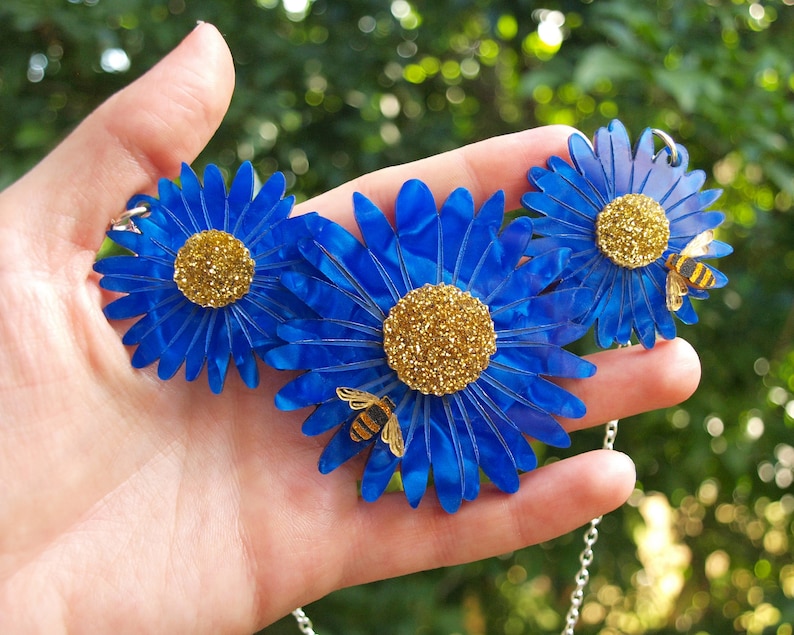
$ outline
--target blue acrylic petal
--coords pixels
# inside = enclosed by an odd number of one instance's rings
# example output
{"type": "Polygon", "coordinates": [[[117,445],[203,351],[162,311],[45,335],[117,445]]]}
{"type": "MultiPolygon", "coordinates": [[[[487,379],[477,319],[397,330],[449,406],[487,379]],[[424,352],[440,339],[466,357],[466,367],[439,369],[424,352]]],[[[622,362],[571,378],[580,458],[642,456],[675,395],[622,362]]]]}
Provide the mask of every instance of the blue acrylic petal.
{"type": "Polygon", "coordinates": [[[711,212],[702,212],[698,214],[692,214],[677,220],[670,225],[671,246],[677,238],[686,237],[685,244],[697,235],[706,230],[715,228],[723,222],[724,218],[724,213],[715,211],[711,212]]]}
{"type": "MultiPolygon", "coordinates": [[[[335,397],[337,387],[360,386],[379,377],[385,377],[393,373],[386,365],[384,360],[380,365],[360,368],[351,365],[328,369],[318,369],[304,374],[286,384],[276,395],[276,406],[282,410],[293,410],[327,401],[335,397]]],[[[270,358],[271,352],[266,357],[267,362],[270,358]]]]}
{"type": "Polygon", "coordinates": [[[569,152],[573,164],[581,175],[585,175],[599,194],[602,205],[614,197],[614,187],[611,181],[607,178],[602,164],[596,155],[594,149],[589,140],[580,133],[573,133],[569,139],[569,152]]]}
{"type": "Polygon", "coordinates": [[[431,424],[430,441],[430,454],[434,483],[442,508],[449,513],[454,513],[460,506],[463,500],[464,478],[465,474],[458,436],[454,421],[448,412],[441,410],[441,400],[435,398],[431,424]]]}
{"type": "Polygon", "coordinates": [[[428,283],[439,283],[440,220],[434,198],[427,185],[417,180],[410,180],[402,186],[395,203],[395,217],[398,237],[415,287],[428,283]]]}
{"type": "Polygon", "coordinates": [[[354,294],[331,283],[296,272],[286,272],[281,278],[283,285],[319,314],[322,315],[326,307],[333,307],[335,317],[351,322],[375,325],[381,325],[385,316],[378,307],[354,294]]]}
{"type": "MultiPolygon", "coordinates": [[[[122,340],[125,345],[138,344],[155,330],[172,328],[172,321],[177,314],[176,321],[181,324],[192,312],[193,304],[188,301],[180,294],[176,294],[165,299],[151,308],[149,312],[132,325],[124,335],[122,340]]],[[[167,333],[163,338],[167,341],[167,333]]]]}
{"type": "Polygon", "coordinates": [[[351,340],[317,341],[304,341],[280,346],[266,354],[266,361],[275,368],[284,369],[306,369],[345,365],[366,360],[385,359],[382,344],[373,342],[351,340]]]}
{"type": "Polygon", "coordinates": [[[284,197],[286,190],[286,177],[280,172],[275,172],[267,179],[251,202],[246,214],[245,224],[241,229],[242,234],[247,234],[254,227],[261,225],[261,221],[265,220],[274,225],[276,221],[286,219],[289,213],[293,199],[292,197],[284,197]]]}
{"type": "Polygon", "coordinates": [[[205,227],[228,231],[229,224],[228,222],[229,212],[227,204],[225,182],[222,173],[214,164],[208,164],[205,169],[203,177],[204,184],[201,195],[205,227]]]}
{"type": "Polygon", "coordinates": [[[408,434],[405,439],[406,448],[401,467],[401,471],[403,486],[407,500],[412,507],[418,506],[426,491],[428,483],[430,468],[429,445],[428,439],[430,415],[429,398],[423,395],[417,395],[410,421],[408,434]]]}
{"type": "Polygon", "coordinates": [[[517,269],[510,271],[500,284],[485,301],[493,312],[506,305],[514,302],[515,298],[536,296],[553,282],[559,279],[569,262],[570,258],[570,250],[556,249],[537,255],[517,269]]]}
{"type": "Polygon", "coordinates": [[[200,320],[194,325],[194,337],[185,355],[185,377],[187,381],[193,381],[199,377],[204,367],[206,359],[207,344],[206,344],[208,337],[214,326],[218,313],[214,311],[203,311],[200,316],[200,320]]]}
{"type": "Polygon", "coordinates": [[[312,414],[303,422],[301,430],[306,436],[314,436],[325,433],[329,430],[338,426],[350,418],[351,410],[349,404],[336,397],[318,406],[312,414]]]}
{"type": "Polygon", "coordinates": [[[481,268],[482,262],[492,247],[501,227],[504,215],[504,197],[501,193],[497,193],[486,201],[475,216],[471,220],[467,228],[458,259],[455,263],[450,282],[469,288],[473,278],[481,268]]]}
{"type": "Polygon", "coordinates": [[[685,324],[694,324],[698,322],[698,317],[690,300],[690,296],[686,296],[682,298],[683,302],[682,307],[674,315],[685,324]]]}
{"type": "Polygon", "coordinates": [[[259,372],[254,350],[255,343],[252,334],[252,326],[248,322],[246,317],[236,305],[231,305],[225,314],[227,318],[231,335],[231,348],[232,358],[240,376],[247,387],[254,388],[258,386],[259,380],[259,372]]]}
{"type": "Polygon", "coordinates": [[[650,308],[650,304],[664,304],[664,297],[649,298],[643,285],[643,278],[641,274],[632,275],[630,281],[631,285],[629,289],[630,295],[631,320],[640,343],[646,348],[652,348],[655,343],[657,335],[657,327],[650,308]]]}
{"type": "Polygon", "coordinates": [[[127,345],[138,344],[131,358],[131,364],[136,368],[143,368],[156,361],[163,353],[170,342],[186,321],[191,321],[193,317],[192,310],[187,302],[170,308],[170,311],[166,312],[155,322],[153,314],[149,313],[136,323],[125,335],[122,342],[127,345]],[[135,330],[139,327],[148,327],[138,329],[143,333],[139,336],[135,330]]]}
{"type": "Polygon", "coordinates": [[[366,501],[370,502],[374,502],[381,496],[388,486],[397,466],[401,460],[380,444],[376,444],[373,448],[364,470],[362,478],[361,489],[362,498],[366,501]]]}
{"type": "Polygon", "coordinates": [[[550,414],[517,402],[516,402],[506,410],[506,414],[512,421],[518,431],[553,447],[568,448],[571,444],[570,437],[555,417],[550,414]]]}
{"type": "Polygon", "coordinates": [[[474,390],[467,390],[475,387],[471,383],[462,394],[467,398],[468,404],[477,415],[472,422],[477,436],[480,465],[483,471],[492,482],[503,491],[511,493],[517,491],[519,486],[519,480],[516,472],[517,464],[510,447],[520,448],[520,442],[513,446],[508,442],[507,438],[521,434],[511,434],[509,426],[499,425],[504,419],[505,415],[486,406],[487,398],[482,401],[476,394],[474,390]]]}
{"type": "MultiPolygon", "coordinates": [[[[474,203],[471,193],[464,188],[458,188],[451,193],[439,210],[441,225],[442,247],[442,256],[441,260],[442,268],[454,275],[456,261],[457,262],[467,238],[468,230],[474,215],[474,203]]],[[[446,282],[454,283],[451,276],[446,282]]]]}
{"type": "Polygon", "coordinates": [[[365,450],[371,447],[371,443],[363,442],[357,442],[351,439],[349,431],[355,416],[354,414],[350,419],[331,439],[320,456],[318,467],[321,473],[325,474],[329,473],[353,457],[365,450]]]}
{"type": "Polygon", "coordinates": [[[726,243],[714,239],[710,244],[707,252],[704,257],[705,259],[718,258],[733,254],[733,248],[726,243]]]}
{"type": "Polygon", "coordinates": [[[201,201],[201,192],[202,188],[197,176],[193,170],[187,164],[183,163],[180,178],[181,189],[187,225],[195,233],[208,229],[207,222],[204,216],[201,201]]]}
{"type": "Polygon", "coordinates": [[[382,211],[363,195],[356,193],[354,197],[354,211],[357,222],[366,246],[375,265],[378,269],[385,285],[392,294],[394,303],[411,288],[410,275],[402,257],[401,248],[394,229],[388,221],[382,211]]]}
{"type": "Polygon", "coordinates": [[[142,278],[146,280],[158,280],[173,283],[174,273],[173,262],[169,263],[156,260],[151,257],[139,257],[122,255],[108,257],[96,263],[98,272],[108,276],[113,276],[117,280],[124,278],[142,278]]]}
{"type": "Polygon", "coordinates": [[[571,321],[578,316],[577,311],[592,303],[592,293],[587,289],[561,289],[538,296],[518,299],[511,304],[505,305],[490,313],[497,332],[519,330],[528,327],[552,326],[571,321]]]}
{"type": "Polygon", "coordinates": [[[221,226],[215,225],[216,229],[222,227],[224,231],[233,233],[234,227],[247,212],[252,200],[254,193],[255,177],[253,167],[250,162],[246,161],[241,164],[230,186],[226,199],[226,210],[228,215],[224,220],[224,225],[221,226]]]}
{"type": "Polygon", "coordinates": [[[546,345],[540,345],[518,341],[501,342],[496,352],[491,359],[491,366],[501,366],[503,370],[513,373],[518,377],[527,373],[532,374],[558,377],[583,378],[592,376],[595,371],[595,366],[586,360],[562,348],[546,345]]]}
{"type": "Polygon", "coordinates": [[[529,379],[525,376],[520,380],[511,372],[507,372],[496,366],[492,366],[485,370],[478,380],[485,391],[492,396],[496,403],[502,400],[494,391],[498,391],[513,398],[537,409],[567,418],[581,418],[585,412],[584,404],[570,393],[556,384],[538,376],[529,379]]]}
{"type": "Polygon", "coordinates": [[[300,249],[305,258],[335,285],[358,298],[361,306],[366,307],[369,312],[382,320],[385,316],[383,307],[391,308],[394,303],[393,296],[381,277],[368,251],[350,234],[340,226],[330,223],[324,227],[314,241],[308,241],[300,245],[300,249]]]}
{"type": "Polygon", "coordinates": [[[705,210],[713,204],[722,195],[722,190],[716,189],[699,191],[672,204],[668,204],[665,211],[668,218],[672,223],[682,217],[692,214],[696,214],[705,210]]]}
{"type": "MultiPolygon", "coordinates": [[[[583,214],[587,214],[595,218],[608,201],[602,200],[599,192],[589,181],[572,166],[558,157],[552,157],[547,161],[550,171],[540,172],[532,171],[533,180],[535,187],[557,203],[572,210],[578,210],[583,214]]],[[[534,211],[545,213],[543,207],[534,211]]]]}
{"type": "Polygon", "coordinates": [[[179,369],[184,363],[187,351],[195,337],[196,331],[195,326],[198,321],[198,316],[201,310],[197,305],[193,305],[192,311],[182,322],[173,334],[163,351],[160,354],[160,361],[158,365],[158,376],[162,379],[169,379],[174,376],[179,369]]]}
{"type": "Polygon", "coordinates": [[[353,338],[367,342],[382,342],[382,331],[380,327],[360,324],[342,320],[329,318],[321,319],[307,319],[295,318],[279,328],[279,336],[288,342],[294,342],[306,340],[333,340],[353,338]]]}
{"type": "Polygon", "coordinates": [[[630,140],[626,129],[619,120],[612,120],[606,128],[602,128],[597,131],[594,138],[595,151],[603,167],[603,172],[611,186],[615,197],[623,195],[631,191],[633,159],[630,140]]]}
{"type": "Polygon", "coordinates": [[[477,436],[474,427],[474,422],[465,402],[460,393],[455,393],[449,396],[455,406],[457,414],[453,414],[459,430],[458,434],[464,469],[463,500],[473,500],[478,496],[480,488],[480,461],[477,436]]]}
{"type": "MultiPolygon", "coordinates": [[[[577,233],[592,234],[594,219],[592,213],[584,213],[578,208],[573,208],[556,201],[544,192],[529,192],[524,194],[521,200],[523,206],[528,210],[541,212],[549,218],[545,222],[551,222],[568,232],[577,233]]],[[[546,234],[544,230],[537,233],[546,234]]]]}

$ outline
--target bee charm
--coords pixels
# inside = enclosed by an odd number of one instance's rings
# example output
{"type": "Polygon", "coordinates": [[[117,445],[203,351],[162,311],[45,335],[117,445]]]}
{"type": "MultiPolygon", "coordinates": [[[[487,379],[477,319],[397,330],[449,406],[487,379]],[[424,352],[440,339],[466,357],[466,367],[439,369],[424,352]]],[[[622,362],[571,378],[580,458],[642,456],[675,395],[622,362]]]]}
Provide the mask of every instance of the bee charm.
{"type": "Polygon", "coordinates": [[[394,413],[395,405],[388,396],[380,398],[372,394],[352,388],[338,387],[335,392],[340,399],[347,402],[353,410],[363,411],[357,415],[350,430],[350,438],[356,442],[367,441],[380,431],[380,439],[388,445],[391,452],[397,457],[402,457],[405,451],[402,433],[397,417],[394,413]]]}
{"type": "Polygon", "coordinates": [[[666,304],[669,311],[677,311],[683,306],[683,296],[687,295],[689,287],[700,289],[708,289],[715,286],[716,280],[714,274],[708,266],[695,260],[695,258],[705,256],[714,237],[712,230],[707,230],[696,236],[684,248],[679,254],[670,254],[665,263],[669,270],[666,282],[666,304]]]}

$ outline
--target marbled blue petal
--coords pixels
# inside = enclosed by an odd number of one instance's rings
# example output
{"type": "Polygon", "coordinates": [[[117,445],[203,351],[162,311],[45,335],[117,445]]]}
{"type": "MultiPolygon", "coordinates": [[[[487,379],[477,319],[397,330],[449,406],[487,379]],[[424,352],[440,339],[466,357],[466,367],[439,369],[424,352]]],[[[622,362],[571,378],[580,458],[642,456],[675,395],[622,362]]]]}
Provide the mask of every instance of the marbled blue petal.
{"type": "Polygon", "coordinates": [[[334,470],[342,464],[363,451],[371,447],[371,443],[361,442],[357,442],[351,439],[349,431],[355,416],[352,416],[348,422],[331,438],[320,457],[318,467],[321,473],[326,474],[334,470]]]}
{"type": "Polygon", "coordinates": [[[316,436],[340,425],[350,417],[351,411],[349,404],[335,396],[333,398],[319,405],[314,411],[303,423],[301,429],[303,433],[308,436],[316,436]]]}
{"type": "Polygon", "coordinates": [[[439,211],[441,225],[442,247],[442,254],[441,263],[444,269],[449,275],[448,283],[454,283],[453,278],[458,259],[469,236],[469,232],[474,214],[474,203],[471,193],[464,188],[458,188],[452,192],[442,205],[439,211]]]}
{"type": "Polygon", "coordinates": [[[181,196],[184,202],[184,208],[186,216],[186,224],[195,234],[208,228],[207,221],[204,216],[201,203],[202,197],[202,187],[196,174],[188,165],[183,163],[180,175],[181,192],[181,196]]]}
{"type": "Polygon", "coordinates": [[[614,184],[607,177],[602,164],[599,160],[590,141],[580,133],[573,133],[569,139],[569,153],[573,164],[579,173],[586,176],[600,196],[599,201],[603,207],[606,203],[614,197],[614,184]]]}
{"type": "Polygon", "coordinates": [[[542,234],[547,234],[546,226],[553,224],[556,228],[571,233],[592,234],[594,219],[592,213],[583,213],[580,208],[576,208],[565,205],[548,196],[545,192],[527,192],[522,196],[521,203],[527,210],[538,211],[548,215],[546,219],[536,219],[536,223],[541,220],[543,221],[540,226],[536,226],[535,230],[542,234]]]}
{"type": "Polygon", "coordinates": [[[379,498],[386,489],[400,461],[383,443],[376,443],[373,447],[362,476],[361,491],[362,497],[365,501],[373,502],[379,498]]]}
{"type": "Polygon", "coordinates": [[[412,287],[409,273],[404,261],[399,243],[394,229],[380,209],[364,196],[358,193],[354,194],[354,213],[365,244],[369,252],[375,266],[379,271],[385,285],[392,294],[394,304],[412,287]]]}
{"type": "Polygon", "coordinates": [[[504,196],[498,193],[487,200],[471,220],[467,228],[458,257],[451,272],[450,282],[467,288],[471,286],[472,279],[478,272],[486,255],[492,247],[493,242],[496,238],[501,227],[504,215],[504,196]]]}
{"type": "Polygon", "coordinates": [[[212,228],[228,231],[228,225],[229,211],[226,196],[226,189],[223,176],[219,169],[213,164],[208,164],[205,169],[203,177],[203,186],[200,197],[204,227],[208,229],[212,228]]]}
{"type": "Polygon", "coordinates": [[[385,317],[384,307],[389,308],[394,305],[394,299],[387,284],[383,280],[368,251],[348,232],[338,225],[326,225],[315,239],[301,244],[300,249],[307,261],[315,267],[335,285],[360,299],[359,303],[375,316],[385,317]]]}
{"type": "MultiPolygon", "coordinates": [[[[425,283],[439,283],[440,232],[440,219],[433,196],[427,185],[417,180],[410,180],[402,186],[395,203],[395,216],[398,239],[405,258],[410,261],[410,272],[414,286],[419,287],[425,283]]],[[[359,270],[359,275],[366,273],[359,270]]]]}
{"type": "Polygon", "coordinates": [[[107,318],[115,320],[127,319],[142,315],[158,304],[172,300],[177,300],[182,294],[174,289],[167,289],[162,291],[155,291],[144,293],[133,293],[129,295],[118,298],[105,307],[104,312],[107,318]]]}
{"type": "MultiPolygon", "coordinates": [[[[352,365],[334,367],[329,369],[321,368],[306,373],[286,384],[276,395],[276,406],[282,410],[293,410],[327,401],[335,397],[337,387],[358,387],[374,378],[387,375],[393,372],[386,366],[385,360],[378,366],[359,367],[352,365]]],[[[270,360],[271,351],[266,357],[266,361],[270,360]]]]}
{"type": "Polygon", "coordinates": [[[406,448],[401,467],[403,486],[409,504],[413,507],[417,507],[426,492],[430,469],[429,442],[430,422],[429,399],[422,395],[418,395],[411,413],[411,420],[409,426],[409,433],[405,439],[406,448]]]}
{"type": "Polygon", "coordinates": [[[449,513],[454,513],[460,506],[463,499],[465,472],[464,461],[455,423],[450,410],[444,408],[442,400],[438,399],[432,401],[433,407],[430,436],[430,456],[433,469],[433,477],[435,486],[442,508],[449,513]]]}
{"type": "Polygon", "coordinates": [[[610,184],[615,197],[623,195],[630,191],[632,179],[632,150],[628,134],[622,123],[617,120],[612,120],[606,128],[602,128],[597,131],[594,138],[594,144],[595,152],[601,162],[606,179],[610,184]]]}
{"type": "Polygon", "coordinates": [[[520,267],[509,272],[486,300],[486,303],[494,312],[509,303],[512,304],[516,298],[536,296],[559,278],[570,260],[570,249],[553,249],[534,257],[520,267]]]}
{"type": "Polygon", "coordinates": [[[592,376],[595,372],[595,366],[588,361],[560,347],[533,343],[526,343],[519,341],[501,342],[497,351],[491,359],[491,366],[502,366],[504,370],[513,373],[518,377],[526,373],[557,377],[584,378],[592,376]]]}
{"type": "Polygon", "coordinates": [[[372,305],[369,298],[362,298],[336,285],[321,279],[294,272],[286,272],[281,278],[283,285],[315,311],[319,316],[324,314],[326,307],[333,306],[334,316],[338,319],[364,324],[381,325],[385,316],[378,308],[372,305]]]}

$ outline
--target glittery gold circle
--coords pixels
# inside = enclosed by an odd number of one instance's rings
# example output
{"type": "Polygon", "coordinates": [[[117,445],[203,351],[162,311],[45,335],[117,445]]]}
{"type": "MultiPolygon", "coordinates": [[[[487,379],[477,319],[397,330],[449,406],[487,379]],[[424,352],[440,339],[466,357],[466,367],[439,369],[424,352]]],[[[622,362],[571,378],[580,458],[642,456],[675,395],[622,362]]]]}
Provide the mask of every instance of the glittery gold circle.
{"type": "Polygon", "coordinates": [[[213,229],[193,234],[178,251],[174,266],[174,280],[178,288],[190,301],[207,308],[218,308],[226,306],[242,298],[248,293],[254,274],[255,263],[243,242],[226,232],[213,229]]]}
{"type": "Polygon", "coordinates": [[[615,264],[631,269],[645,266],[662,256],[667,247],[669,238],[669,221],[662,206],[652,198],[642,194],[627,194],[615,199],[602,209],[596,219],[596,243],[600,250],[615,264]]]}
{"type": "Polygon", "coordinates": [[[446,284],[432,285],[428,284],[405,295],[391,310],[383,325],[384,348],[389,366],[396,371],[400,380],[412,388],[425,394],[442,395],[455,393],[477,379],[489,363],[490,357],[496,352],[496,335],[494,325],[487,306],[467,292],[446,284]]]}

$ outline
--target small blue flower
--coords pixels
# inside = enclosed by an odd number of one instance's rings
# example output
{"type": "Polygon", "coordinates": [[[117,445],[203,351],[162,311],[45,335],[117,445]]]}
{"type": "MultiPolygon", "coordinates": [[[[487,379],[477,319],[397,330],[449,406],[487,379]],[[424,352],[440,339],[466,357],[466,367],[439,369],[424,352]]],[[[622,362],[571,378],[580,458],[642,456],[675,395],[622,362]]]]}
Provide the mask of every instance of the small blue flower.
{"type": "Polygon", "coordinates": [[[519,218],[503,228],[504,194],[493,195],[476,214],[471,194],[462,188],[453,192],[439,210],[429,188],[420,181],[408,181],[396,199],[396,228],[363,194],[354,195],[355,216],[364,244],[338,225],[314,214],[302,217],[313,237],[300,243],[300,251],[315,273],[286,272],[281,280],[320,317],[289,320],[277,332],[289,344],[271,350],[264,359],[276,368],[307,371],[277,393],[276,406],[287,411],[317,405],[303,425],[304,434],[317,435],[338,427],[319,460],[320,471],[327,473],[366,449],[370,449],[362,479],[362,497],[370,502],[380,497],[399,465],[404,490],[411,506],[419,505],[431,475],[443,509],[451,513],[479,494],[480,468],[502,491],[515,492],[519,486],[518,472],[536,468],[536,458],[525,435],[555,446],[567,446],[570,439],[555,417],[581,417],[585,404],[548,378],[591,376],[595,366],[560,347],[580,337],[586,329],[571,321],[592,303],[589,290],[549,290],[567,264],[570,250],[554,249],[521,262],[533,230],[530,218],[519,218]]]}
{"type": "Polygon", "coordinates": [[[285,180],[279,172],[273,175],[254,197],[254,171],[250,163],[242,164],[227,192],[221,172],[214,164],[206,167],[203,186],[188,165],[181,167],[181,188],[165,178],[159,181],[159,198],[141,195],[132,198],[128,207],[148,206],[149,214],[134,220],[135,231],[112,229],[107,236],[133,254],[108,257],[97,262],[94,269],[102,274],[101,287],[126,294],[104,308],[109,320],[143,316],[123,335],[125,345],[137,345],[131,363],[138,369],[159,360],[158,376],[169,380],[184,363],[187,381],[196,380],[206,364],[210,388],[217,394],[222,390],[230,361],[235,364],[245,384],[254,388],[260,381],[254,351],[261,354],[281,341],[276,338],[276,326],[296,308],[304,308],[279,282],[279,276],[290,263],[284,259],[283,223],[293,206],[293,197],[284,198],[285,180]]]}
{"type": "Polygon", "coordinates": [[[688,154],[683,146],[669,144],[665,152],[655,152],[652,129],[644,130],[633,152],[627,132],[617,119],[596,133],[593,147],[581,134],[573,134],[568,142],[572,164],[558,157],[550,157],[547,168],[532,168],[527,178],[536,191],[524,194],[523,206],[544,216],[535,220],[535,232],[547,238],[531,241],[528,256],[550,247],[569,247],[573,255],[560,283],[559,289],[586,287],[594,290],[595,302],[581,318],[583,324],[594,324],[598,346],[629,343],[633,330],[645,348],[653,347],[657,334],[668,340],[676,337],[674,315],[689,325],[698,320],[690,299],[708,297],[707,289],[725,286],[727,279],[722,273],[700,262],[700,258],[716,258],[732,253],[728,244],[713,240],[713,231],[725,218],[719,211],[705,211],[721,195],[719,190],[700,191],[706,177],[702,171],[687,172],[688,154]]]}

